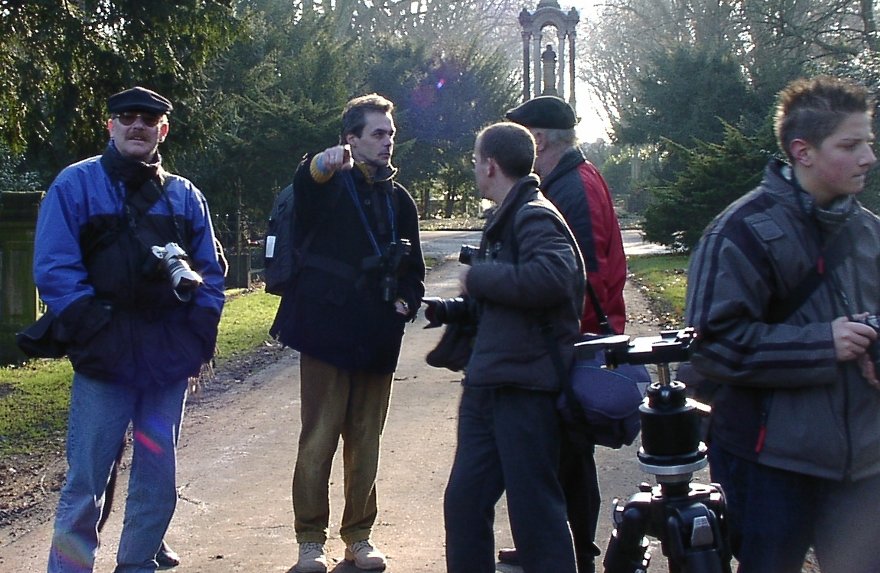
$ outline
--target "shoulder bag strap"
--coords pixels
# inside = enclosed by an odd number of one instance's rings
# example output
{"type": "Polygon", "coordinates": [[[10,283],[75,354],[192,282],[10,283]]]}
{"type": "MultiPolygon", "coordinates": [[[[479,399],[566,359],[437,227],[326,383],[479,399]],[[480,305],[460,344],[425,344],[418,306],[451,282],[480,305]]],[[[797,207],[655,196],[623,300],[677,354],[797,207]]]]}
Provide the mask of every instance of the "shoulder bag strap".
{"type": "Polygon", "coordinates": [[[844,248],[850,235],[848,226],[836,234],[820,253],[816,263],[793,291],[784,299],[774,301],[768,310],[767,319],[769,323],[780,323],[786,320],[803,305],[833,271],[844,259],[844,248]]]}
{"type": "Polygon", "coordinates": [[[599,324],[600,329],[602,334],[612,335],[617,334],[610,326],[607,316],[601,306],[598,296],[589,281],[589,277],[587,275],[586,282],[586,287],[587,293],[592,304],[599,324]]]}

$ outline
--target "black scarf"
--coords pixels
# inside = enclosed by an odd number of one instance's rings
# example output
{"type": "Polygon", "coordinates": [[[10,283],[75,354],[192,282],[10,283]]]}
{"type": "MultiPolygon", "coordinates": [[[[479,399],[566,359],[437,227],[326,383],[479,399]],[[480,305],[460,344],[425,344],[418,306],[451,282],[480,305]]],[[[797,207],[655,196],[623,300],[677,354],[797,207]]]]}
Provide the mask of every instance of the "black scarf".
{"type": "Polygon", "coordinates": [[[164,172],[161,166],[161,156],[156,152],[151,163],[144,162],[124,157],[118,150],[111,139],[101,158],[101,163],[105,170],[113,181],[122,182],[130,192],[135,192],[141,189],[149,180],[155,180],[161,187],[164,172]]]}
{"type": "Polygon", "coordinates": [[[153,158],[153,162],[149,163],[127,158],[122,156],[111,139],[101,158],[101,163],[111,180],[125,184],[126,194],[124,198],[126,209],[126,213],[130,226],[135,227],[137,216],[132,213],[145,213],[161,196],[163,188],[165,173],[161,166],[161,157],[157,152],[153,158]]]}

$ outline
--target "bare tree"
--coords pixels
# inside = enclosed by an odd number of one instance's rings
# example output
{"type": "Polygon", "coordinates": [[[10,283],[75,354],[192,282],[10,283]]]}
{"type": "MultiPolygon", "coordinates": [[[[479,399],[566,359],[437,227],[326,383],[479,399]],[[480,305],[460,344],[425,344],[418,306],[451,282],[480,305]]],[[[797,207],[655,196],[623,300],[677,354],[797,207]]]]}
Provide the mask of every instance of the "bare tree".
{"type": "Polygon", "coordinates": [[[614,119],[638,97],[637,79],[644,74],[645,66],[677,48],[688,47],[736,57],[757,93],[772,93],[809,63],[847,60],[866,50],[877,50],[878,42],[873,0],[607,0],[598,19],[585,25],[584,40],[580,42],[581,79],[587,83],[608,117],[614,119]]]}
{"type": "Polygon", "coordinates": [[[512,66],[516,61],[519,36],[517,15],[522,3],[518,0],[389,0],[379,1],[357,0],[302,0],[303,10],[321,12],[334,15],[339,39],[362,39],[378,34],[387,34],[421,40],[441,51],[450,46],[468,45],[476,41],[491,50],[498,48],[509,50],[512,66]]]}

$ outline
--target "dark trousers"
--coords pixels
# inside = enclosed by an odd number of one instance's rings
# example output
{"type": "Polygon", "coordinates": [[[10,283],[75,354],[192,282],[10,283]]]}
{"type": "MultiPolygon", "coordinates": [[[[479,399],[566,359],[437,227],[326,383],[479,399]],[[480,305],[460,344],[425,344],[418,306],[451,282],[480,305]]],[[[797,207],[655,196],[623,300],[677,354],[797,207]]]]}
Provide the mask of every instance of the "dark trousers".
{"type": "Polygon", "coordinates": [[[594,455],[595,446],[591,444],[579,444],[572,441],[566,432],[562,432],[560,469],[559,477],[566,501],[568,519],[573,539],[579,573],[592,573],[595,569],[595,559],[601,552],[595,541],[599,515],[601,507],[601,498],[594,455]]]}
{"type": "Polygon", "coordinates": [[[457,447],[444,501],[447,573],[495,573],[494,538],[495,505],[505,490],[512,533],[524,573],[575,573],[576,569],[571,537],[566,518],[565,502],[558,479],[560,427],[553,393],[504,387],[495,389],[464,389],[459,410],[457,447]]]}
{"type": "Polygon", "coordinates": [[[712,481],[720,483],[725,494],[733,554],[740,562],[738,573],[800,573],[808,549],[813,545],[822,573],[880,573],[880,553],[876,550],[880,537],[880,522],[875,515],[880,503],[880,475],[856,481],[840,481],[823,479],[770,467],[738,457],[723,449],[715,442],[710,447],[709,458],[712,481]]]}

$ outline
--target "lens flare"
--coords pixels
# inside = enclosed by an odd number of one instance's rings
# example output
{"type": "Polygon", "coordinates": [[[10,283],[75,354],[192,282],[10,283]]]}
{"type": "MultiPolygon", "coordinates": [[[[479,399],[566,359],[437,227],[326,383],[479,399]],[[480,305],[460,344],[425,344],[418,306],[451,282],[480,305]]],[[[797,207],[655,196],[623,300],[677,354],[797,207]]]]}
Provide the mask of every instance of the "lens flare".
{"type": "Polygon", "coordinates": [[[134,433],[134,440],[145,447],[151,452],[155,454],[161,454],[163,450],[161,446],[156,442],[144,433],[140,431],[134,433]]]}

